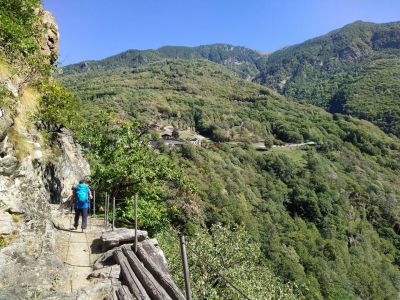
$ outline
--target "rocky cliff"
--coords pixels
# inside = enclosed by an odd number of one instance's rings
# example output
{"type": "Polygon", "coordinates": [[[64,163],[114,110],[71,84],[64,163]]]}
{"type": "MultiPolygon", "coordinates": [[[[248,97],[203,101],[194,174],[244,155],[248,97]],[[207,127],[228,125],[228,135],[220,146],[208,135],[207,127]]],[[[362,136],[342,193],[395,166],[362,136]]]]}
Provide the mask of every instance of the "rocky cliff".
{"type": "MultiPolygon", "coordinates": [[[[24,69],[19,69],[1,60],[0,65],[0,85],[3,91],[1,104],[0,113],[0,299],[54,298],[53,288],[65,275],[65,269],[62,263],[54,253],[54,233],[50,203],[59,203],[70,194],[71,186],[81,178],[90,174],[89,166],[81,154],[81,148],[73,139],[69,131],[65,129],[53,133],[51,139],[46,139],[40,131],[32,116],[36,111],[41,95],[31,84],[24,69]]],[[[53,63],[57,56],[58,42],[58,30],[53,17],[47,12],[40,10],[38,12],[46,29],[41,47],[42,53],[49,57],[49,63],[53,63]]]]}

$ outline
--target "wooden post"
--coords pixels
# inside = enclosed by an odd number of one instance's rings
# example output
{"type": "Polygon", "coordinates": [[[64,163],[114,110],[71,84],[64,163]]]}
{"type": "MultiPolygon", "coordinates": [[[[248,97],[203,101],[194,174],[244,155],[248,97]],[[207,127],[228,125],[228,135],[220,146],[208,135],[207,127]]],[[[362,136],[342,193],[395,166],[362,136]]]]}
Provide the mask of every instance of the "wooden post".
{"type": "Polygon", "coordinates": [[[134,199],[134,205],[135,229],[135,235],[134,250],[136,254],[137,252],[137,246],[138,242],[137,229],[138,225],[137,227],[138,222],[137,218],[137,214],[138,198],[138,193],[136,193],[134,199]]]}
{"type": "Polygon", "coordinates": [[[179,234],[180,244],[180,249],[182,262],[184,275],[185,284],[186,294],[186,299],[188,300],[192,300],[191,293],[190,279],[189,274],[189,270],[187,258],[186,247],[185,239],[183,234],[179,234]]]}
{"type": "Polygon", "coordinates": [[[91,212],[93,212],[92,216],[94,217],[95,215],[95,211],[96,197],[96,193],[97,192],[93,191],[93,211],[91,212]]]}
{"type": "Polygon", "coordinates": [[[115,225],[115,195],[113,198],[113,205],[112,220],[112,231],[114,231],[115,225]]]}

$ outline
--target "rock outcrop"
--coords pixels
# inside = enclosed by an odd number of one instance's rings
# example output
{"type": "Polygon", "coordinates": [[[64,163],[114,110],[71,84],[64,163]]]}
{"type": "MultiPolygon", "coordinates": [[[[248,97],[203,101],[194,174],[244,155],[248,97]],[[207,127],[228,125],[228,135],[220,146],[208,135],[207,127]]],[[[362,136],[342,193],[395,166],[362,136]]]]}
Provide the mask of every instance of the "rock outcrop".
{"type": "Polygon", "coordinates": [[[39,10],[39,14],[41,18],[41,21],[45,28],[46,29],[43,35],[41,45],[41,52],[49,57],[49,63],[53,64],[56,60],[58,56],[59,44],[59,33],[58,26],[53,15],[49,12],[44,10],[39,10]]]}

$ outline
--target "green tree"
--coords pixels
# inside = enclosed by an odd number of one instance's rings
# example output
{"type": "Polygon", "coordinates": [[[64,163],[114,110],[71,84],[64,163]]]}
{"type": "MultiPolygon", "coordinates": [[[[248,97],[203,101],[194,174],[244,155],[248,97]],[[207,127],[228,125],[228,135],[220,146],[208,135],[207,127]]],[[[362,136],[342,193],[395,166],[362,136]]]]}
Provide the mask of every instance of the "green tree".
{"type": "MultiPolygon", "coordinates": [[[[296,294],[297,288],[291,284],[284,284],[276,278],[269,268],[260,250],[260,246],[243,227],[230,228],[216,223],[211,228],[209,233],[203,229],[198,228],[195,235],[186,237],[188,258],[194,299],[244,299],[243,295],[233,288],[232,284],[250,299],[299,299],[302,295],[296,294]]],[[[169,233],[157,236],[167,256],[171,270],[178,283],[183,286],[177,238],[177,234],[169,233]]]]}

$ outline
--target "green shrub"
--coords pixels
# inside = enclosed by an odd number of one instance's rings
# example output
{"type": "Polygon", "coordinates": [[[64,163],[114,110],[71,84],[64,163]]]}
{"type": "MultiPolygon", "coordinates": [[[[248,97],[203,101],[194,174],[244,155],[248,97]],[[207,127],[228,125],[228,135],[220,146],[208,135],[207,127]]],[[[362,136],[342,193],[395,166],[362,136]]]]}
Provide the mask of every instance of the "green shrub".
{"type": "Polygon", "coordinates": [[[79,103],[69,90],[65,88],[61,85],[53,81],[42,82],[40,88],[42,95],[40,100],[37,118],[44,123],[47,128],[52,131],[56,131],[64,127],[75,129],[79,128],[82,124],[82,120],[79,115],[79,103]]]}
{"type": "Polygon", "coordinates": [[[0,47],[4,49],[9,54],[21,54],[25,56],[35,53],[39,48],[38,38],[40,38],[38,27],[38,17],[35,11],[40,4],[40,0],[0,0],[0,47]]]}

